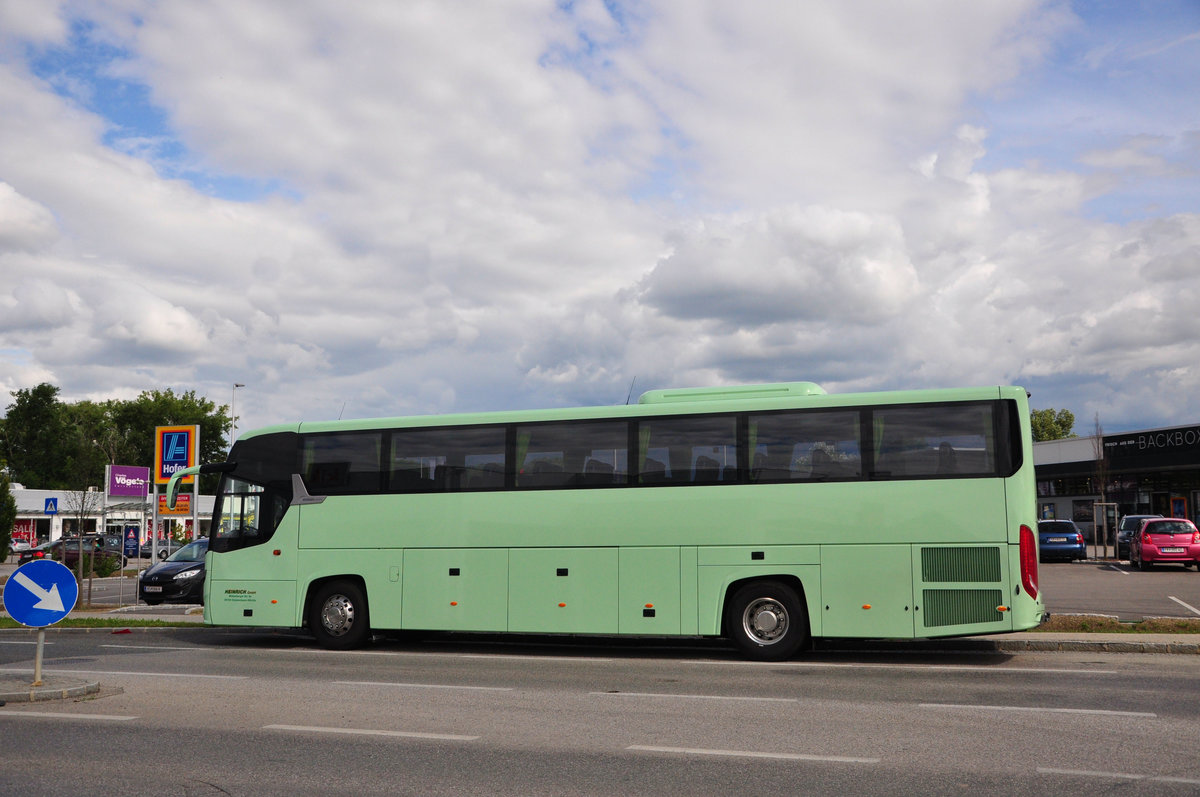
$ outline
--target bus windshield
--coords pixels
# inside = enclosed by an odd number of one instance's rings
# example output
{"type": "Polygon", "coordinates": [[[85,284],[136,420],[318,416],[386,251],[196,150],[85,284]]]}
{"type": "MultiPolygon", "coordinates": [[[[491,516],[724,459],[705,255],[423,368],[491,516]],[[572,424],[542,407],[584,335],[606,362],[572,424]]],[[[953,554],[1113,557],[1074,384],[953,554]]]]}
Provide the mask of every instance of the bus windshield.
{"type": "Polygon", "coordinates": [[[223,476],[219,485],[214,510],[210,549],[217,552],[230,551],[266,542],[272,536],[292,499],[291,474],[295,468],[295,436],[291,434],[276,434],[240,440],[230,453],[230,462],[234,463],[232,470],[223,476]]]}

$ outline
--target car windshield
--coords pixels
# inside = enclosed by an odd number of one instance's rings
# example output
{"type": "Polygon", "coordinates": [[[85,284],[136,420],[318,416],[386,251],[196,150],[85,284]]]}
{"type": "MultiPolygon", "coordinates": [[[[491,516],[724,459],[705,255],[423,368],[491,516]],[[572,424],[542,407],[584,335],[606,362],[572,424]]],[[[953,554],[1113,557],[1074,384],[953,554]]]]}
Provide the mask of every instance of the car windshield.
{"type": "Polygon", "coordinates": [[[1069,533],[1074,531],[1071,523],[1066,521],[1039,522],[1039,531],[1046,533],[1069,533]]]}
{"type": "Polygon", "coordinates": [[[173,562],[203,562],[207,551],[207,539],[204,540],[196,540],[184,546],[168,557],[166,561],[173,562]]]}
{"type": "Polygon", "coordinates": [[[1151,522],[1146,524],[1145,531],[1152,534],[1191,534],[1194,530],[1189,523],[1181,521],[1168,521],[1166,522],[1151,522]]]}

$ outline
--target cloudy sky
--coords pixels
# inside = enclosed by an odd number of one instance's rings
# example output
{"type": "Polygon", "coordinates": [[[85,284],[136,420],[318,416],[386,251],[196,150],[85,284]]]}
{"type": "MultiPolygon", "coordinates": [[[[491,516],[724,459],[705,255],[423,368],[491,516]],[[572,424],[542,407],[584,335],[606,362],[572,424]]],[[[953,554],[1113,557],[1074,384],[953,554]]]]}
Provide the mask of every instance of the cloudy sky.
{"type": "Polygon", "coordinates": [[[133,397],[145,389],[191,390],[227,405],[236,382],[239,428],[316,419],[624,402],[630,390],[811,379],[832,392],[1019,383],[1037,406],[1071,409],[1085,435],[1098,415],[1105,432],[1200,422],[1200,4],[1194,0],[924,0],[765,0],[321,2],[221,0],[188,2],[0,0],[0,412],[15,390],[50,381],[67,400],[133,397]]]}

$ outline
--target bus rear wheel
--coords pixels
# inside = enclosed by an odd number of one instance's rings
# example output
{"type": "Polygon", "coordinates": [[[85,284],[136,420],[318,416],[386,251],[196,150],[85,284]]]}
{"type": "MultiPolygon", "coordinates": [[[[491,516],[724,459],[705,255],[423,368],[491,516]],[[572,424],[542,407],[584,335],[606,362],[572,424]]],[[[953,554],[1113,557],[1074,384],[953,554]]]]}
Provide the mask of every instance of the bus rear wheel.
{"type": "Polygon", "coordinates": [[[807,615],[797,594],[790,586],[778,581],[758,581],[744,585],[735,592],[726,607],[726,632],[733,643],[752,659],[763,661],[779,661],[789,658],[807,641],[809,629],[807,615]]]}
{"type": "Polygon", "coordinates": [[[334,581],[320,587],[313,596],[309,609],[309,626],[319,645],[326,649],[345,650],[360,646],[367,638],[370,632],[367,602],[365,594],[361,587],[350,581],[334,581]]]}

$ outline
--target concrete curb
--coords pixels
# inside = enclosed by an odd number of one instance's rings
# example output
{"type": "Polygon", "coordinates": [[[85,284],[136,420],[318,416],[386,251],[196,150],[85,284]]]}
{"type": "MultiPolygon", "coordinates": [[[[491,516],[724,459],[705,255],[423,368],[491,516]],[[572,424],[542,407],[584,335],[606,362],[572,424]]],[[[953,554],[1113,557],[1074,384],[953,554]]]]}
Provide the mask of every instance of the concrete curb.
{"type": "Polygon", "coordinates": [[[68,699],[98,693],[100,689],[99,683],[60,676],[44,676],[41,686],[32,686],[33,673],[30,671],[28,678],[24,680],[9,673],[0,675],[0,704],[9,703],[33,702],[68,699]]]}
{"type": "Polygon", "coordinates": [[[1180,641],[1168,642],[1142,642],[1133,640],[1125,641],[1091,641],[1077,638],[1065,639],[997,641],[996,649],[1005,652],[1082,652],[1179,654],[1200,655],[1200,642],[1194,643],[1180,641]]]}

